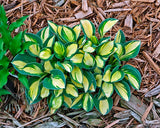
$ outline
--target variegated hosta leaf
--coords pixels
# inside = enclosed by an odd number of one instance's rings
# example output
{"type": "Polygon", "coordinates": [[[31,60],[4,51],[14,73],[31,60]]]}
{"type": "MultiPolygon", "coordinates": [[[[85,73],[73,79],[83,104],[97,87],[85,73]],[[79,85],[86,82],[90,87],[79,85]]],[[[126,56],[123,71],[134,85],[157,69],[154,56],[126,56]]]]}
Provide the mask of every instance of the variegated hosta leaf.
{"type": "Polygon", "coordinates": [[[77,64],[81,64],[82,63],[83,57],[84,55],[82,53],[79,53],[75,54],[70,60],[73,62],[71,63],[77,64]]]}
{"type": "Polygon", "coordinates": [[[51,89],[55,89],[59,90],[60,89],[64,89],[66,84],[66,80],[64,75],[63,72],[57,69],[52,69],[54,70],[50,71],[51,75],[50,77],[46,77],[42,82],[43,82],[43,86],[46,88],[51,89]]]}
{"type": "Polygon", "coordinates": [[[97,83],[95,77],[94,78],[93,74],[91,74],[92,82],[89,89],[89,92],[95,92],[96,91],[97,83]]]}
{"type": "Polygon", "coordinates": [[[26,75],[35,76],[40,76],[44,74],[43,69],[41,64],[34,62],[32,63],[30,63],[24,66],[24,68],[22,70],[25,72],[22,74],[26,75]]]}
{"type": "Polygon", "coordinates": [[[54,94],[56,98],[57,97],[59,96],[63,93],[63,89],[58,89],[60,90],[54,90],[54,94]]]}
{"type": "Polygon", "coordinates": [[[85,93],[83,97],[83,104],[82,102],[83,106],[83,109],[88,112],[92,110],[94,106],[94,102],[92,97],[91,94],[87,93],[85,93]]]}
{"type": "Polygon", "coordinates": [[[44,46],[45,47],[52,48],[53,45],[55,40],[55,35],[51,36],[48,38],[47,39],[44,43],[43,47],[44,46]]]}
{"type": "Polygon", "coordinates": [[[66,43],[66,42],[62,37],[62,27],[64,26],[59,25],[57,29],[58,37],[61,41],[61,42],[66,43]]]}
{"type": "Polygon", "coordinates": [[[11,63],[12,63],[13,66],[19,73],[24,74],[23,68],[29,63],[34,62],[36,62],[36,58],[32,57],[27,54],[19,54],[15,56],[11,63]]]}
{"type": "Polygon", "coordinates": [[[109,18],[107,19],[102,22],[101,23],[98,28],[98,31],[101,37],[102,38],[105,34],[105,33],[111,29],[118,21],[118,20],[113,18],[109,18]]]}
{"type": "Polygon", "coordinates": [[[46,60],[51,59],[52,55],[52,53],[51,49],[47,48],[43,48],[40,52],[39,55],[40,59],[46,60]]]}
{"type": "Polygon", "coordinates": [[[88,72],[84,72],[86,73],[83,75],[83,87],[85,92],[87,92],[89,89],[92,82],[91,79],[88,78],[88,77],[90,73],[88,75],[88,72]]]}
{"type": "Polygon", "coordinates": [[[63,102],[63,96],[62,95],[57,97],[56,98],[53,94],[51,98],[49,101],[50,108],[57,109],[61,107],[63,102]]]}
{"type": "Polygon", "coordinates": [[[119,56],[117,57],[119,57],[123,55],[125,51],[123,45],[124,44],[116,43],[117,49],[115,53],[119,56]]]}
{"type": "Polygon", "coordinates": [[[57,32],[57,27],[58,29],[57,24],[53,23],[52,21],[48,21],[48,24],[50,28],[53,32],[54,33],[56,34],[57,32]]]}
{"type": "Polygon", "coordinates": [[[103,43],[100,47],[99,45],[98,51],[97,51],[99,55],[106,57],[108,57],[111,53],[112,55],[112,53],[114,50],[114,41],[109,41],[105,43],[103,43]]]}
{"type": "Polygon", "coordinates": [[[45,61],[43,66],[44,68],[47,73],[50,73],[51,70],[53,70],[53,67],[50,61],[45,61]]]}
{"type": "Polygon", "coordinates": [[[120,57],[120,60],[124,60],[122,61],[128,60],[137,56],[139,52],[141,44],[141,41],[134,40],[132,41],[131,41],[124,43],[125,54],[120,57]]]}
{"type": "Polygon", "coordinates": [[[76,41],[78,39],[81,32],[81,28],[80,24],[79,24],[75,26],[74,25],[73,30],[76,34],[76,41]]]}
{"type": "Polygon", "coordinates": [[[48,89],[44,87],[42,87],[40,95],[42,98],[48,97],[50,93],[49,94],[49,89],[48,89]]]}
{"type": "Polygon", "coordinates": [[[66,87],[65,92],[66,90],[66,94],[74,97],[78,97],[78,91],[76,87],[72,84],[67,84],[66,87]]]}
{"type": "Polygon", "coordinates": [[[124,81],[122,81],[114,83],[114,85],[115,89],[118,94],[118,96],[119,94],[121,98],[127,101],[129,101],[131,95],[130,90],[130,88],[128,84],[124,81]]]}
{"type": "Polygon", "coordinates": [[[111,80],[111,65],[107,65],[104,70],[103,79],[103,81],[108,82],[112,81],[111,80]]]}
{"type": "Polygon", "coordinates": [[[63,59],[66,53],[66,50],[65,45],[61,42],[60,41],[56,41],[53,48],[54,50],[54,51],[56,58],[61,59],[63,59]]]}
{"type": "Polygon", "coordinates": [[[73,69],[73,67],[70,61],[65,61],[61,63],[59,62],[58,61],[58,65],[68,72],[71,72],[73,69]]]}
{"type": "Polygon", "coordinates": [[[92,53],[96,50],[94,49],[96,48],[92,47],[92,42],[88,40],[87,40],[83,47],[83,51],[85,52],[92,53]]]}
{"type": "Polygon", "coordinates": [[[95,62],[96,60],[97,67],[102,68],[104,67],[105,63],[105,62],[101,56],[96,55],[95,58],[95,62]]]}
{"type": "Polygon", "coordinates": [[[79,37],[77,42],[79,46],[79,48],[82,48],[86,41],[86,36],[83,35],[79,37]]]}
{"type": "Polygon", "coordinates": [[[99,68],[97,67],[94,69],[94,73],[97,74],[101,74],[102,72],[103,71],[99,68]]]}
{"type": "Polygon", "coordinates": [[[31,33],[26,33],[24,36],[25,43],[26,42],[32,42],[36,44],[39,44],[39,46],[42,46],[42,41],[39,36],[31,33]]]}
{"type": "Polygon", "coordinates": [[[84,19],[85,20],[81,20],[80,23],[83,31],[88,38],[91,38],[94,34],[95,36],[95,27],[93,23],[91,21],[84,19]]]}
{"type": "Polygon", "coordinates": [[[116,34],[114,41],[116,43],[121,43],[121,44],[125,43],[125,39],[126,41],[125,36],[122,30],[119,30],[116,34]]]}
{"type": "Polygon", "coordinates": [[[71,81],[75,86],[79,88],[83,88],[83,85],[77,82],[75,82],[72,78],[71,81]]]}
{"type": "Polygon", "coordinates": [[[40,82],[41,78],[33,77],[32,76],[29,80],[29,85],[30,85],[29,89],[28,94],[30,98],[30,104],[33,104],[31,103],[35,101],[33,100],[37,100],[36,99],[39,95],[39,90],[40,82]]]}
{"type": "Polygon", "coordinates": [[[117,82],[123,79],[124,77],[124,72],[120,70],[118,70],[119,66],[118,66],[114,68],[111,74],[111,82],[117,82]]]}
{"type": "Polygon", "coordinates": [[[78,109],[82,107],[82,99],[84,94],[79,94],[79,96],[78,97],[74,99],[73,103],[71,104],[71,108],[76,109],[78,109]]]}
{"type": "Polygon", "coordinates": [[[71,73],[71,78],[72,76],[73,80],[79,83],[82,83],[83,81],[83,76],[82,72],[80,68],[76,66],[75,65],[71,73]]]}
{"type": "Polygon", "coordinates": [[[94,100],[95,106],[100,113],[104,115],[108,114],[110,111],[113,105],[113,100],[110,98],[94,98],[94,100]]]}
{"type": "Polygon", "coordinates": [[[102,75],[100,74],[96,74],[95,79],[96,79],[96,83],[97,87],[101,87],[102,83],[102,75]]]}
{"type": "Polygon", "coordinates": [[[76,40],[76,33],[70,28],[66,26],[63,26],[62,29],[61,34],[63,39],[67,42],[75,42],[76,40]]]}
{"type": "Polygon", "coordinates": [[[98,45],[99,43],[98,38],[96,36],[92,36],[90,39],[93,44],[98,45]]]}
{"type": "Polygon", "coordinates": [[[107,98],[111,97],[112,93],[113,95],[114,88],[112,83],[108,83],[104,82],[102,85],[102,90],[107,98]]]}
{"type": "Polygon", "coordinates": [[[64,99],[64,103],[67,107],[71,108],[72,100],[71,98],[64,95],[63,94],[64,99]]]}
{"type": "Polygon", "coordinates": [[[73,43],[68,45],[67,44],[66,51],[66,57],[69,58],[75,54],[78,48],[78,44],[73,43]]]}
{"type": "Polygon", "coordinates": [[[139,71],[137,69],[130,65],[125,65],[122,67],[122,71],[127,75],[127,79],[132,87],[136,89],[139,89],[140,87],[141,79],[141,75],[139,71]]]}
{"type": "Polygon", "coordinates": [[[46,27],[42,29],[36,34],[41,38],[43,44],[44,44],[48,37],[49,38],[51,35],[51,31],[50,33],[49,27],[46,27]]]}
{"type": "Polygon", "coordinates": [[[94,67],[95,65],[95,60],[94,56],[89,53],[85,52],[83,60],[84,65],[86,69],[89,69],[94,67]]]}
{"type": "Polygon", "coordinates": [[[40,52],[40,48],[39,44],[33,44],[29,46],[28,51],[31,56],[38,56],[40,52]]]}

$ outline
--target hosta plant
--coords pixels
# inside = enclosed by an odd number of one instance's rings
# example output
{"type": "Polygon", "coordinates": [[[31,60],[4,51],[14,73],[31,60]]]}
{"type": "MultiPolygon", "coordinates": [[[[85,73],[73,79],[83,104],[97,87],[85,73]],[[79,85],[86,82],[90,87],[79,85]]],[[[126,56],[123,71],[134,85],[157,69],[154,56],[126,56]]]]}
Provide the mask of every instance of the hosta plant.
{"type": "Polygon", "coordinates": [[[129,101],[131,93],[130,92],[130,86],[136,89],[140,88],[141,79],[141,75],[137,69],[130,65],[122,65],[121,61],[126,61],[137,56],[140,49],[141,41],[134,40],[126,42],[124,34],[120,29],[116,35],[114,40],[111,40],[110,37],[105,37],[105,33],[111,29],[117,22],[117,19],[110,18],[105,20],[99,25],[98,32],[100,36],[100,39],[98,39],[96,34],[96,29],[94,25],[91,21],[85,19],[80,21],[80,23],[72,28],[62,25],[58,25],[50,21],[48,22],[49,26],[42,29],[36,34],[26,33],[24,36],[25,43],[30,42],[31,45],[29,46],[27,51],[23,54],[19,54],[13,59],[12,63],[15,69],[20,73],[28,76],[29,80],[28,79],[29,88],[26,89],[26,96],[30,104],[34,104],[42,99],[47,97],[48,101],[48,105],[50,109],[51,113],[53,113],[57,110],[63,105],[73,109],[78,109],[83,108],[86,112],[91,111],[95,107],[98,111],[104,115],[108,113],[111,109],[113,105],[112,94],[115,92],[123,98],[124,100],[129,101]]]}
{"type": "MultiPolygon", "coordinates": [[[[14,30],[22,25],[23,25],[24,20],[28,17],[26,16],[22,17],[14,22],[10,24],[9,25],[8,17],[7,19],[5,11],[3,7],[3,6],[0,5],[0,95],[10,94],[11,93],[4,89],[3,88],[3,87],[7,82],[9,74],[9,71],[13,71],[14,70],[12,64],[9,62],[11,62],[11,58],[17,54],[23,51],[26,45],[26,42],[25,45],[22,41],[22,36],[24,32],[21,31],[14,36],[15,37],[11,36],[11,35],[14,30]],[[9,53],[10,57],[8,59],[8,55],[9,53]]],[[[23,80],[24,76],[23,78],[21,77],[23,80]]],[[[19,75],[21,76],[23,75],[19,75]]]]}

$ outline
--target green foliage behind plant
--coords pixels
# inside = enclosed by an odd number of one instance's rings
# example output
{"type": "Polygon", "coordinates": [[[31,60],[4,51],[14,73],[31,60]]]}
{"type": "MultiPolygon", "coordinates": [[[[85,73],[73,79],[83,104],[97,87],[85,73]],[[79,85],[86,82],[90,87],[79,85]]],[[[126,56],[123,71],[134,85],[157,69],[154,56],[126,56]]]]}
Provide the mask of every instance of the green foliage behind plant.
{"type": "Polygon", "coordinates": [[[21,52],[24,51],[24,47],[26,44],[24,45],[22,41],[22,36],[24,32],[20,31],[18,34],[13,37],[12,38],[11,34],[14,30],[22,25],[23,25],[24,20],[28,17],[26,16],[22,17],[9,25],[8,22],[8,17],[7,19],[5,11],[3,7],[3,6],[0,5],[0,95],[11,94],[8,91],[3,89],[3,87],[7,82],[8,79],[7,79],[9,75],[9,71],[13,69],[12,65],[10,64],[10,60],[7,56],[7,53],[12,54],[12,56],[15,56],[16,54],[21,52]]]}
{"type": "Polygon", "coordinates": [[[107,31],[108,31],[117,23],[117,19],[110,18],[105,20],[99,25],[98,32],[100,36],[100,39],[97,38],[95,26],[91,21],[87,20],[81,20],[80,23],[72,28],[62,25],[58,25],[50,21],[48,21],[49,26],[42,29],[36,34],[26,33],[24,36],[25,43],[30,42],[31,44],[28,48],[27,52],[23,54],[19,54],[13,59],[12,63],[15,69],[21,74],[29,76],[29,88],[26,88],[26,96],[30,104],[34,104],[47,96],[48,101],[48,105],[50,109],[51,113],[53,113],[57,110],[63,105],[73,109],[78,109],[83,108],[86,112],[91,111],[95,106],[98,111],[104,115],[108,113],[111,109],[113,105],[113,102],[111,97],[114,91],[124,99],[124,100],[129,101],[131,93],[130,92],[130,84],[134,89],[139,89],[141,81],[141,76],[138,70],[130,65],[122,65],[121,61],[126,61],[137,56],[140,49],[141,42],[134,40],[126,42],[124,34],[120,29],[116,35],[114,40],[111,40],[110,37],[104,37],[107,31]],[[82,30],[84,34],[81,33],[81,28],[82,30]]]}

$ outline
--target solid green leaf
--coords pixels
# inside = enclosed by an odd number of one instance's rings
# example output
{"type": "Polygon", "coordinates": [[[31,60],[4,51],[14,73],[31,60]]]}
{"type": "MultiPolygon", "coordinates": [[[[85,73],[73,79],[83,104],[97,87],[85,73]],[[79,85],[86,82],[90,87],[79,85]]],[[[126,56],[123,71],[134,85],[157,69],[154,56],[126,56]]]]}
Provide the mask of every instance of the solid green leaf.
{"type": "Polygon", "coordinates": [[[24,85],[26,89],[29,89],[29,85],[28,80],[26,76],[19,73],[18,76],[18,80],[24,85]]]}
{"type": "Polygon", "coordinates": [[[1,88],[0,89],[0,96],[5,95],[11,94],[8,90],[1,88]]]}
{"type": "Polygon", "coordinates": [[[8,79],[7,80],[9,73],[9,72],[7,68],[1,68],[1,65],[0,67],[0,80],[1,78],[0,83],[0,88],[1,88],[6,84],[8,79]]]}

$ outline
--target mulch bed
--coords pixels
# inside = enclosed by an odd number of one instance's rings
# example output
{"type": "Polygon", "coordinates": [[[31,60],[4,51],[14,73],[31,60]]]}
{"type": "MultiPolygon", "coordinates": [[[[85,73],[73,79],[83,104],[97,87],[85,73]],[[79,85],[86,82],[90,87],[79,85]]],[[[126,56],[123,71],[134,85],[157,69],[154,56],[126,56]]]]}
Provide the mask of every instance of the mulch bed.
{"type": "Polygon", "coordinates": [[[50,20],[57,24],[63,24],[71,27],[79,23],[80,19],[88,19],[92,21],[96,27],[106,18],[115,18],[120,21],[106,34],[113,39],[116,33],[120,28],[124,32],[127,40],[142,40],[141,49],[139,55],[135,58],[126,63],[132,65],[138,69],[142,75],[142,81],[140,90],[136,91],[132,89],[132,96],[129,102],[122,101],[119,96],[115,95],[113,96],[114,102],[114,106],[112,110],[108,115],[104,116],[99,115],[97,111],[93,110],[92,112],[87,113],[82,110],[78,110],[74,111],[69,109],[63,108],[59,110],[57,114],[51,115],[49,114],[46,99],[32,106],[27,105],[27,101],[25,99],[23,86],[19,84],[15,78],[14,83],[16,89],[16,93],[13,93],[13,97],[9,96],[4,96],[4,102],[0,103],[1,112],[0,113],[0,126],[5,127],[48,127],[79,127],[84,128],[89,127],[103,127],[107,128],[114,127],[118,128],[127,127],[151,127],[156,128],[160,127],[160,61],[160,0],[106,0],[96,0],[98,1],[90,0],[26,0],[1,0],[0,4],[3,4],[8,18],[10,22],[14,22],[18,18],[25,15],[29,15],[29,18],[25,21],[25,25],[20,28],[15,30],[15,33],[21,30],[27,29],[27,32],[37,33],[43,27],[47,26],[47,20],[50,20]]]}

